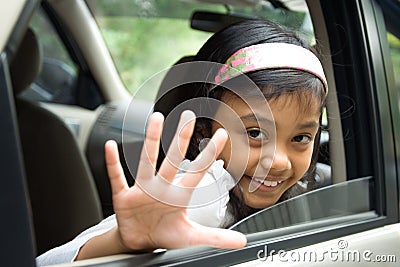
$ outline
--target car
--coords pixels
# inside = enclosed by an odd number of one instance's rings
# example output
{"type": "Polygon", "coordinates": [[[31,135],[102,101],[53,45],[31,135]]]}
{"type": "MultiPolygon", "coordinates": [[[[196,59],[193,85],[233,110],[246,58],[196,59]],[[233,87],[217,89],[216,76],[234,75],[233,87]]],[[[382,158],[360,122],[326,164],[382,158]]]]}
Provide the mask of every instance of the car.
{"type": "Polygon", "coordinates": [[[165,106],[158,103],[160,85],[172,66],[189,61],[212,33],[234,22],[256,18],[276,21],[294,30],[310,41],[321,54],[321,60],[328,79],[329,92],[323,118],[317,180],[317,188],[258,212],[235,224],[231,228],[247,234],[248,243],[245,248],[230,250],[201,247],[178,249],[131,255],[119,255],[71,263],[70,266],[134,266],[173,265],[252,266],[262,264],[277,265],[289,263],[307,266],[316,263],[326,265],[344,263],[361,266],[377,263],[395,266],[400,258],[400,86],[400,1],[396,0],[214,0],[128,0],[20,0],[0,2],[0,104],[2,185],[0,190],[2,213],[1,228],[1,266],[35,266],[35,257],[51,248],[67,242],[82,231],[113,213],[110,187],[104,163],[104,142],[110,138],[117,141],[128,182],[132,185],[145,132],[146,118],[154,109],[168,113],[179,101],[173,96],[165,106]]]}

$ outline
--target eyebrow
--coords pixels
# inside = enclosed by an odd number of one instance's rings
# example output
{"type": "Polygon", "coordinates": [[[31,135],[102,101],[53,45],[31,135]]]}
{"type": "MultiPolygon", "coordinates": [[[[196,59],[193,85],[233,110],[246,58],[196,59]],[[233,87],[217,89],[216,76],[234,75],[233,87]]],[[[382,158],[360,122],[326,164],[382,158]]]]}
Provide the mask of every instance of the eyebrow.
{"type": "MultiPolygon", "coordinates": [[[[244,115],[239,118],[243,121],[257,121],[267,123],[273,125],[275,124],[274,121],[262,116],[256,117],[255,114],[251,113],[250,114],[244,115]]],[[[301,130],[313,128],[315,128],[319,126],[319,123],[315,121],[311,121],[307,122],[300,124],[297,128],[301,130]]]]}
{"type": "Polygon", "coordinates": [[[274,125],[274,121],[269,119],[269,118],[261,116],[257,116],[256,118],[256,115],[252,113],[246,115],[244,115],[239,118],[243,121],[249,121],[264,122],[269,124],[274,125]]]}
{"type": "Polygon", "coordinates": [[[306,129],[315,128],[319,126],[319,123],[315,121],[311,121],[303,123],[298,126],[298,129],[302,129],[300,130],[306,129]]]}

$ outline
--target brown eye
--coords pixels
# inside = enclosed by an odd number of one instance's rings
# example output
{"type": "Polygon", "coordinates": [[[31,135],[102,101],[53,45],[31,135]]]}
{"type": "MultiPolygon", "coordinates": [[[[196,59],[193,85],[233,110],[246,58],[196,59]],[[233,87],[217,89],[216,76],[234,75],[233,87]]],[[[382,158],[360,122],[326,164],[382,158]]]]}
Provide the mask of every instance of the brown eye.
{"type": "Polygon", "coordinates": [[[252,139],[258,140],[269,141],[269,137],[268,134],[265,133],[259,129],[251,129],[247,130],[247,135],[252,139]]]}
{"type": "Polygon", "coordinates": [[[311,143],[312,139],[310,136],[306,135],[297,135],[299,136],[295,136],[292,140],[294,142],[305,144],[311,143]]]}

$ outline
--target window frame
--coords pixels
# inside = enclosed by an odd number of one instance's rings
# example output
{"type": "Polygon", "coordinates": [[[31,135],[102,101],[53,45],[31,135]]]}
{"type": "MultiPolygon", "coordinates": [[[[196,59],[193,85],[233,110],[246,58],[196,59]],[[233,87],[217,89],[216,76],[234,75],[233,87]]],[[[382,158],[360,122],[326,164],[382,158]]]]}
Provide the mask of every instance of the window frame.
{"type": "MultiPolygon", "coordinates": [[[[396,167],[397,173],[397,202],[394,203],[400,203],[399,197],[400,187],[400,113],[400,109],[399,105],[400,101],[400,95],[399,88],[396,88],[396,84],[394,76],[395,75],[390,54],[390,49],[386,35],[388,31],[385,21],[385,15],[388,15],[387,19],[391,21],[394,25],[396,21],[391,19],[395,17],[396,11],[400,13],[400,7],[397,6],[397,10],[393,4],[392,6],[390,0],[384,0],[377,2],[373,2],[374,14],[376,19],[379,23],[377,25],[377,30],[379,34],[379,40],[381,40],[381,44],[383,61],[383,71],[386,78],[389,102],[394,141],[394,157],[392,160],[396,167]]],[[[396,189],[396,180],[394,180],[387,186],[392,186],[396,189]]],[[[400,204],[397,206],[397,217],[400,218],[400,204]]],[[[392,27],[400,26],[400,24],[397,20],[397,25],[392,27]]],[[[391,211],[395,214],[395,210],[391,211]]],[[[388,198],[392,201],[393,199],[388,198]]],[[[400,36],[398,36],[399,40],[400,36]]]]}
{"type": "MultiPolygon", "coordinates": [[[[375,126],[376,130],[375,142],[376,152],[380,160],[376,164],[374,176],[377,177],[377,189],[376,204],[381,210],[382,219],[388,224],[398,222],[399,220],[399,197],[398,190],[399,182],[398,163],[396,146],[398,150],[399,135],[399,120],[394,120],[394,118],[399,116],[398,109],[393,111],[393,107],[398,107],[398,102],[393,105],[393,100],[391,100],[391,91],[395,91],[394,82],[390,76],[390,72],[393,73],[393,68],[388,65],[390,55],[386,35],[386,27],[383,18],[382,11],[379,7],[377,1],[360,1],[360,9],[362,9],[363,21],[365,29],[363,42],[369,54],[369,65],[371,78],[369,82],[372,90],[375,94],[376,108],[375,113],[377,117],[375,126]],[[374,44],[368,42],[369,39],[380,41],[374,44]],[[370,17],[376,18],[373,20],[367,19],[370,17]]],[[[398,97],[392,99],[399,99],[398,97]]]]}

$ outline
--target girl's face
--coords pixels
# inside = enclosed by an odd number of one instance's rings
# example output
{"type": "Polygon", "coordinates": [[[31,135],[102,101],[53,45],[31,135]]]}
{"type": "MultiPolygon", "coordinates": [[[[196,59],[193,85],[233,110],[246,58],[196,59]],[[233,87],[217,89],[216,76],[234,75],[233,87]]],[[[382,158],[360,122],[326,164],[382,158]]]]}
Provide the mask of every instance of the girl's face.
{"type": "Polygon", "coordinates": [[[228,116],[222,108],[218,109],[216,116],[216,122],[211,123],[213,134],[217,128],[224,127],[229,135],[229,139],[219,158],[223,160],[227,169],[239,182],[245,204],[254,208],[266,208],[276,203],[285,191],[295,184],[308,170],[311,160],[314,142],[319,126],[320,109],[318,103],[312,104],[311,107],[302,108],[296,96],[284,95],[268,102],[273,116],[265,114],[265,99],[263,108],[256,108],[260,106],[255,103],[252,108],[237,96],[231,93],[224,93],[221,100],[235,112],[240,119],[239,124],[236,117],[236,124],[232,116],[228,116]],[[236,125],[242,125],[239,129],[236,125]]]}

